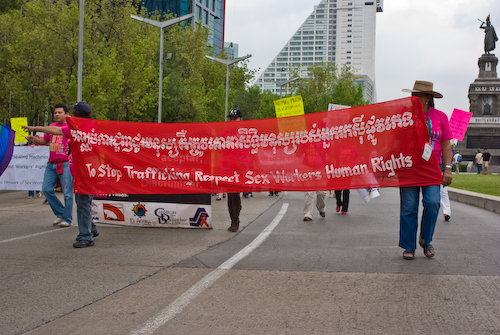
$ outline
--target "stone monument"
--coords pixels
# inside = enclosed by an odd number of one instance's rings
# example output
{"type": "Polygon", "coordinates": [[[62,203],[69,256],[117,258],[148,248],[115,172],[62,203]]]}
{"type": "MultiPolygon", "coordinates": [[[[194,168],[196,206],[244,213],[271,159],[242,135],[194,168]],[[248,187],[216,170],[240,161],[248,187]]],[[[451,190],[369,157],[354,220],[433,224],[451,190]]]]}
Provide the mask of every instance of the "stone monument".
{"type": "Polygon", "coordinates": [[[478,149],[482,152],[486,148],[493,157],[489,170],[497,173],[499,168],[500,144],[500,80],[497,76],[497,72],[498,58],[490,52],[494,50],[496,41],[498,40],[494,29],[490,21],[490,16],[488,15],[487,20],[481,24],[480,28],[485,30],[484,54],[480,57],[478,62],[479,70],[478,78],[473,81],[470,85],[468,94],[470,105],[470,110],[473,114],[468,128],[463,141],[458,142],[456,149],[462,154],[464,161],[472,161],[478,149]]]}

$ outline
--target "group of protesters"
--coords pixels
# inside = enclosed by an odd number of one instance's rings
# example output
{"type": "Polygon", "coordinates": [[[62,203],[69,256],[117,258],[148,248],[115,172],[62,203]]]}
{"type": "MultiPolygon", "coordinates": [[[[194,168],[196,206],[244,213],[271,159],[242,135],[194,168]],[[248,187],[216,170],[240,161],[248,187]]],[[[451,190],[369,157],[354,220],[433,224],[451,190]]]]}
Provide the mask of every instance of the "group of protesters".
{"type": "MultiPolygon", "coordinates": [[[[450,142],[452,135],[446,114],[434,108],[434,98],[443,98],[440,93],[434,91],[432,82],[416,81],[412,90],[403,90],[419,98],[422,104],[430,137],[422,157],[428,161],[433,153],[443,171],[442,185],[433,185],[400,187],[400,233],[399,246],[404,249],[403,258],[409,260],[414,259],[417,242],[419,196],[423,193],[423,211],[418,242],[423,249],[425,257],[434,257],[435,253],[433,245],[431,244],[443,194],[443,188],[452,183],[452,150],[450,142]]],[[[49,126],[29,126],[23,127],[29,132],[45,132],[44,138],[31,135],[26,138],[32,143],[50,146],[50,157],[45,172],[42,190],[56,218],[52,224],[62,227],[72,227],[73,193],[72,162],[69,143],[70,134],[66,119],[69,115],[69,110],[65,105],[59,104],[54,107],[54,122],[49,126]],[[59,181],[64,197],[64,205],[60,202],[54,190],[59,181]]],[[[99,234],[93,222],[91,212],[92,195],[75,194],[79,232],[74,247],[81,248],[95,245],[93,239],[99,234]]],[[[229,231],[237,232],[240,224],[241,200],[239,193],[228,193],[228,209],[231,220],[229,231]]],[[[346,215],[349,202],[349,190],[335,191],[337,200],[336,211],[346,215]]],[[[91,118],[92,109],[86,102],[79,102],[75,105],[69,106],[75,117],[91,118]]],[[[305,192],[304,221],[312,220],[314,200],[314,192],[305,192]]],[[[316,205],[321,217],[325,217],[325,203],[326,191],[317,191],[316,205]]],[[[233,108],[228,115],[229,121],[241,121],[243,117],[241,111],[233,108]]]]}
{"type": "MultiPolygon", "coordinates": [[[[42,137],[35,135],[29,135],[26,137],[30,143],[41,145],[49,145],[49,160],[46,167],[42,187],[42,191],[46,198],[56,218],[52,224],[61,227],[71,227],[73,222],[72,218],[73,214],[73,165],[69,141],[70,134],[66,119],[69,115],[69,110],[71,109],[75,117],[91,118],[92,109],[86,102],[79,102],[68,107],[63,104],[58,104],[54,106],[54,122],[48,126],[27,126],[23,127],[29,132],[42,132],[46,134],[42,137]],[[59,183],[64,197],[64,206],[54,191],[59,183]]],[[[94,246],[93,238],[99,235],[95,225],[93,222],[91,213],[92,195],[75,194],[75,198],[77,206],[77,217],[79,230],[79,234],[73,244],[74,248],[81,248],[94,246]]]]}

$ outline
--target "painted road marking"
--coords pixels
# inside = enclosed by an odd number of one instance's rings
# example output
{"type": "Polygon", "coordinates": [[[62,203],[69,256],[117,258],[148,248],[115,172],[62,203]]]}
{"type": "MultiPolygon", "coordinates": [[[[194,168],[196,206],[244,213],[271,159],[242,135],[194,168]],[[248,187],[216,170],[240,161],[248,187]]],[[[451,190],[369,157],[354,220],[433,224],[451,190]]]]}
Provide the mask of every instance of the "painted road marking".
{"type": "Polygon", "coordinates": [[[178,298],[153,317],[131,332],[130,335],[146,335],[151,334],[178,314],[196,298],[201,293],[208,288],[240,261],[247,256],[261,244],[266,240],[282,219],[288,208],[289,203],[284,203],[280,211],[270,224],[248,245],[218,267],[218,268],[207,275],[186,291],[178,298]]]}
{"type": "MultiPolygon", "coordinates": [[[[46,231],[28,235],[18,237],[5,240],[0,240],[0,244],[24,239],[33,237],[49,233],[66,230],[67,229],[55,229],[47,231],[46,231]]],[[[73,227],[69,227],[67,228],[71,228],[73,227]]]]}

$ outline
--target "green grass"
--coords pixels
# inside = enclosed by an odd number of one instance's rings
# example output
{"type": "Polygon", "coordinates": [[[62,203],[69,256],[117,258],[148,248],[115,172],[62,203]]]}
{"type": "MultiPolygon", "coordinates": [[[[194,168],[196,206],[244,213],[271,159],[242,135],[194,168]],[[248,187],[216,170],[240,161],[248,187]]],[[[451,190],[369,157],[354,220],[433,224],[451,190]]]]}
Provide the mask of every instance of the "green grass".
{"type": "Polygon", "coordinates": [[[500,175],[490,175],[468,174],[453,174],[453,181],[450,187],[489,195],[500,196],[500,175]]]}

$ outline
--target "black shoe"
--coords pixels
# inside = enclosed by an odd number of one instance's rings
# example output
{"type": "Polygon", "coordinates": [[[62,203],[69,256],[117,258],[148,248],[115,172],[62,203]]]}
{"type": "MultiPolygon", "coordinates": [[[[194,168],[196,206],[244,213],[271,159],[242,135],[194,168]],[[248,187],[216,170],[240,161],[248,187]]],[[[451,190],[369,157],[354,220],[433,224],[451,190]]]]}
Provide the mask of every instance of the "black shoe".
{"type": "Polygon", "coordinates": [[[94,242],[92,241],[82,240],[78,240],[80,241],[76,241],[73,245],[74,248],[83,248],[87,247],[94,246],[94,242]]]}
{"type": "Polygon", "coordinates": [[[326,212],[320,212],[320,216],[323,217],[327,216],[326,215],[326,212]]]}
{"type": "Polygon", "coordinates": [[[97,230],[93,232],[92,231],[92,236],[95,237],[99,236],[99,232],[97,230]]]}
{"type": "Polygon", "coordinates": [[[305,217],[304,216],[303,221],[310,221],[313,219],[309,217],[305,217]]]}
{"type": "Polygon", "coordinates": [[[444,217],[445,221],[449,221],[451,217],[449,216],[451,215],[445,215],[444,217]]]}

